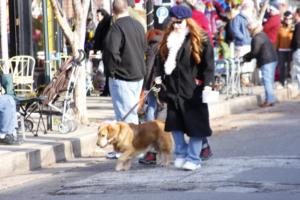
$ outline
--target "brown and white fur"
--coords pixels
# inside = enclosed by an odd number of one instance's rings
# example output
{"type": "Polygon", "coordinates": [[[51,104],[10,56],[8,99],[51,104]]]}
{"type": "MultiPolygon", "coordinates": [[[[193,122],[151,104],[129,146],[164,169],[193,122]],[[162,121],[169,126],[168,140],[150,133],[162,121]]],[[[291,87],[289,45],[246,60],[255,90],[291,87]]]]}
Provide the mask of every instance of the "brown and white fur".
{"type": "Polygon", "coordinates": [[[103,148],[109,144],[113,145],[115,151],[123,153],[118,159],[116,167],[115,166],[116,171],[125,170],[130,169],[132,160],[139,155],[144,152],[148,150],[151,146],[157,151],[158,159],[163,166],[169,165],[171,160],[173,147],[173,141],[172,137],[170,133],[164,131],[165,124],[161,121],[156,120],[147,122],[137,125],[131,123],[119,122],[111,124],[105,124],[100,126],[98,130],[98,138],[97,145],[103,148]]]}

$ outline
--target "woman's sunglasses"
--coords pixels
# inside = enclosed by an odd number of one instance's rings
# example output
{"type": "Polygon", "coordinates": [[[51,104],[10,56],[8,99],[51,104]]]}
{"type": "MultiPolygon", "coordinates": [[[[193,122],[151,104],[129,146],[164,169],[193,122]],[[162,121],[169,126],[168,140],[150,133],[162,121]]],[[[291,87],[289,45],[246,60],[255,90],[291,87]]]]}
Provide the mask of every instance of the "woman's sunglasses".
{"type": "Polygon", "coordinates": [[[174,24],[181,24],[183,20],[177,20],[175,21],[171,22],[174,24]]]}

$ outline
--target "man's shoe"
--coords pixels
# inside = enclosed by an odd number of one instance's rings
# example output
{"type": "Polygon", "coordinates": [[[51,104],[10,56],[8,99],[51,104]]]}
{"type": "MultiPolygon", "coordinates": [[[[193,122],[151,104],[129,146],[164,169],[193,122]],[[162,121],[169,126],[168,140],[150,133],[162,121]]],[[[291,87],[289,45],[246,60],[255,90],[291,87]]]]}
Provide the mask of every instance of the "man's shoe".
{"type": "Polygon", "coordinates": [[[185,159],[183,158],[176,158],[174,162],[174,166],[177,168],[182,168],[182,167],[185,163],[185,159]]]}
{"type": "Polygon", "coordinates": [[[200,153],[200,157],[202,161],[208,160],[213,154],[211,150],[210,146],[206,146],[208,147],[202,149],[200,153]]]}
{"type": "Polygon", "coordinates": [[[138,161],[140,164],[149,165],[156,165],[156,153],[154,152],[147,152],[145,156],[144,157],[139,159],[138,161]]]}
{"type": "Polygon", "coordinates": [[[19,141],[18,137],[12,134],[6,134],[3,140],[2,138],[1,141],[2,142],[9,145],[20,145],[22,143],[21,138],[19,141]]]}
{"type": "Polygon", "coordinates": [[[187,163],[186,161],[182,167],[183,169],[189,171],[193,171],[197,169],[201,168],[201,164],[196,164],[189,161],[187,161],[187,163]]]}
{"type": "Polygon", "coordinates": [[[274,103],[271,103],[265,102],[259,106],[262,108],[265,108],[274,106],[274,103]]]}
{"type": "Polygon", "coordinates": [[[110,152],[106,154],[106,158],[109,159],[118,159],[121,155],[121,153],[116,152],[112,151],[114,152],[110,152]]]}

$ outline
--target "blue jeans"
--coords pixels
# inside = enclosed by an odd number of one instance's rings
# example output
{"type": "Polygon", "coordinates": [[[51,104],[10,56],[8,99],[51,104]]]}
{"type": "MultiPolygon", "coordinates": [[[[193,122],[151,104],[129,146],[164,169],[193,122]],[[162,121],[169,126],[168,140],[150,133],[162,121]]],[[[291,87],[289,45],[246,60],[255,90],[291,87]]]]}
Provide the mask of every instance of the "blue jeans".
{"type": "Polygon", "coordinates": [[[15,134],[16,132],[17,124],[16,105],[15,101],[12,96],[8,95],[0,95],[0,134],[15,134]]]}
{"type": "Polygon", "coordinates": [[[189,143],[186,143],[185,139],[184,138],[184,133],[181,131],[173,131],[172,133],[175,144],[175,152],[176,158],[183,158],[187,161],[191,162],[195,164],[199,164],[201,161],[199,154],[202,148],[202,138],[190,137],[189,143]]]}
{"type": "MultiPolygon", "coordinates": [[[[121,121],[124,116],[134,107],[139,100],[140,94],[142,89],[143,81],[144,80],[136,81],[127,81],[109,78],[109,88],[112,99],[115,116],[117,121],[121,121]]],[[[128,123],[133,123],[138,124],[139,122],[137,111],[138,107],[137,105],[136,108],[132,111],[130,113],[126,118],[124,121],[128,123]]]]}
{"type": "Polygon", "coordinates": [[[154,95],[153,91],[152,91],[148,94],[147,99],[147,104],[148,104],[146,112],[146,121],[148,121],[155,120],[156,118],[157,106],[156,97],[154,95]]]}
{"type": "Polygon", "coordinates": [[[273,63],[268,63],[261,66],[262,77],[265,91],[265,101],[268,103],[274,103],[276,100],[274,94],[274,82],[275,70],[277,63],[278,62],[271,62],[273,63]]]}

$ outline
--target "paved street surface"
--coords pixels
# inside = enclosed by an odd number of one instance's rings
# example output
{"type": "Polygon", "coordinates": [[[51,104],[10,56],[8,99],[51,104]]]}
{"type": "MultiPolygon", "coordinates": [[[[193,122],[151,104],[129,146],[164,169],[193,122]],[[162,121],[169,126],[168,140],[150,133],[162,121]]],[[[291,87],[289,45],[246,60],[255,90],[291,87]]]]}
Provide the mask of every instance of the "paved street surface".
{"type": "Polygon", "coordinates": [[[114,172],[115,162],[101,157],[78,158],[64,163],[58,163],[43,169],[34,171],[30,173],[2,179],[0,183],[0,200],[26,200],[30,199],[59,200],[63,199],[72,200],[78,199],[82,200],[86,199],[117,200],[148,199],[181,200],[186,199],[225,200],[246,199],[277,200],[300,200],[300,97],[292,101],[281,103],[272,108],[257,109],[246,113],[228,116],[223,118],[213,120],[212,123],[215,133],[209,140],[213,149],[214,155],[210,160],[203,162],[202,168],[193,172],[188,172],[176,169],[172,166],[167,168],[143,166],[135,163],[129,172],[114,172]]]}

